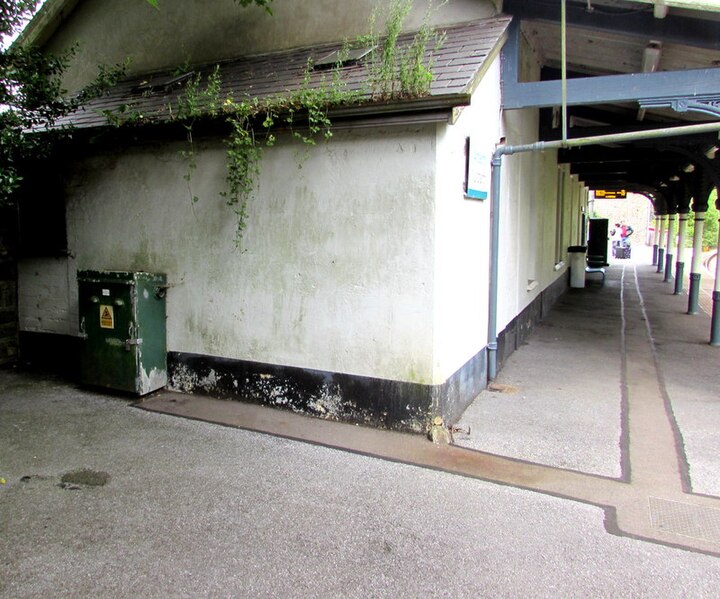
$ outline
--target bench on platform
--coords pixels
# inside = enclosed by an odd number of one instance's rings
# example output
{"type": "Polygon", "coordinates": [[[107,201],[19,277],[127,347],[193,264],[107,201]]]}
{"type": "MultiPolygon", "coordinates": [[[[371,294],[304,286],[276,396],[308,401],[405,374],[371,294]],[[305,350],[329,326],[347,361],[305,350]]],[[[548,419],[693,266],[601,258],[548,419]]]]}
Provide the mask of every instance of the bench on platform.
{"type": "Polygon", "coordinates": [[[604,267],[608,265],[603,256],[592,255],[588,255],[586,259],[586,265],[585,270],[586,276],[589,274],[601,274],[600,286],[604,285],[606,272],[604,267]]]}

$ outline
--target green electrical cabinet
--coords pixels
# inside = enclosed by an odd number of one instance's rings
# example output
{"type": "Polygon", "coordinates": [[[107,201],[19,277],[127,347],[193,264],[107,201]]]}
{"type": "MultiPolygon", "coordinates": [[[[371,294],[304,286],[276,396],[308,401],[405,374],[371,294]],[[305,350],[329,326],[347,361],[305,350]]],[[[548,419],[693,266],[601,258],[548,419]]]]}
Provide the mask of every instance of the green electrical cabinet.
{"type": "Polygon", "coordinates": [[[78,271],[79,307],[79,319],[81,343],[80,362],[80,380],[84,384],[144,395],[165,386],[167,381],[166,318],[165,298],[167,287],[165,275],[141,272],[97,271],[78,271]]]}

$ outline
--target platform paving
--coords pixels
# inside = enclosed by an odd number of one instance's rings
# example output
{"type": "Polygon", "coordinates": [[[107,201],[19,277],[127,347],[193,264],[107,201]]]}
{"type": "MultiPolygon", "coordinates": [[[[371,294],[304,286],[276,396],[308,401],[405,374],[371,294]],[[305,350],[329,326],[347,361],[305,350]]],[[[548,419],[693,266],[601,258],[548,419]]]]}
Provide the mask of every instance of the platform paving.
{"type": "Polygon", "coordinates": [[[12,371],[0,372],[0,597],[484,597],[716,597],[720,582],[720,459],[718,455],[720,350],[708,346],[709,315],[686,316],[687,296],[677,296],[647,264],[613,263],[603,286],[570,291],[529,340],[507,361],[494,389],[483,392],[458,425],[454,446],[436,446],[421,436],[368,429],[244,404],[163,391],[138,405],[124,398],[92,392],[53,378],[12,371]]]}
{"type": "Polygon", "coordinates": [[[524,348],[513,355],[492,388],[484,392],[466,412],[458,426],[471,433],[455,435],[458,444],[481,451],[618,479],[614,485],[629,494],[626,499],[607,500],[616,510],[614,522],[620,533],[705,549],[716,554],[720,549],[720,462],[718,440],[720,428],[720,351],[708,346],[710,304],[704,303],[701,315],[687,316],[687,294],[673,295],[674,282],[667,282],[646,262],[647,253],[638,261],[613,261],[604,286],[569,291],[524,348]],[[505,441],[515,427],[529,443],[505,441]]]}

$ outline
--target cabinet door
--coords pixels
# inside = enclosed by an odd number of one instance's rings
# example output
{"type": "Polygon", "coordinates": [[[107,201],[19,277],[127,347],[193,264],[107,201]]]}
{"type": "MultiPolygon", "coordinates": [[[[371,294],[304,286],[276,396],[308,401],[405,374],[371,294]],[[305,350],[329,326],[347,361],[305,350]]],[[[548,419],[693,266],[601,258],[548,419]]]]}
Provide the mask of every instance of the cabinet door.
{"type": "Polygon", "coordinates": [[[138,342],[137,331],[135,287],[131,282],[101,282],[80,280],[79,286],[80,332],[82,343],[80,366],[81,381],[86,384],[137,393],[138,377],[138,342]]]}

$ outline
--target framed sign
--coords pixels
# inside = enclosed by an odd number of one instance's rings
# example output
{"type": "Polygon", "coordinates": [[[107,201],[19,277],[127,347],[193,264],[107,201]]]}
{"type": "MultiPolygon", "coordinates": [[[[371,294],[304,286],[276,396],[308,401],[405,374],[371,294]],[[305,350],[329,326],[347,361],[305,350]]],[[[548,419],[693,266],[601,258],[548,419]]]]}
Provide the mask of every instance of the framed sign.
{"type": "Polygon", "coordinates": [[[465,194],[467,198],[483,200],[487,199],[490,194],[491,170],[491,154],[487,147],[477,142],[472,142],[469,136],[466,140],[466,165],[465,194]]]}

